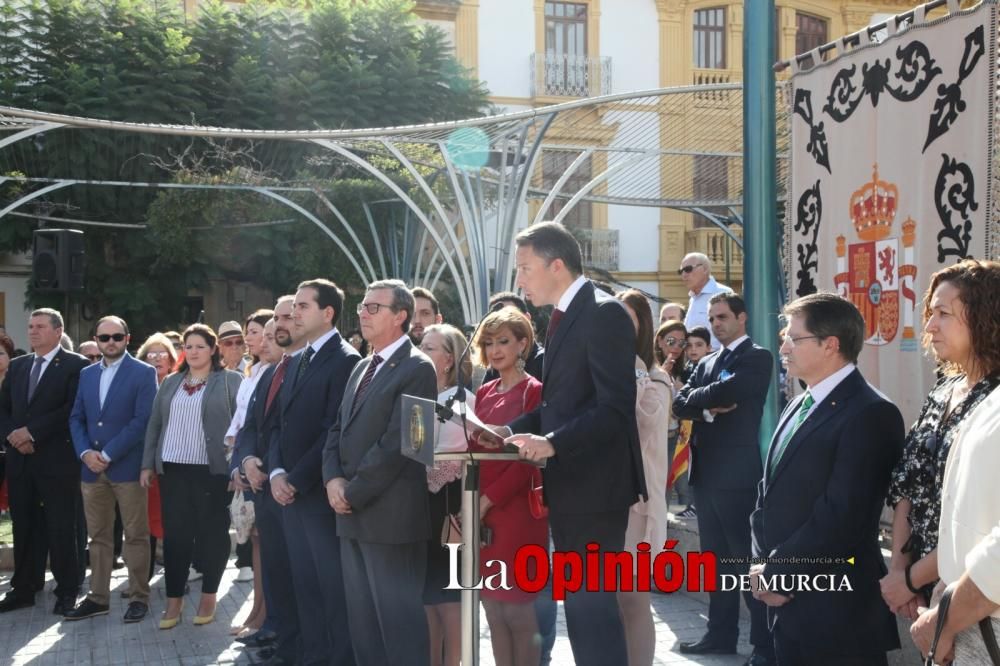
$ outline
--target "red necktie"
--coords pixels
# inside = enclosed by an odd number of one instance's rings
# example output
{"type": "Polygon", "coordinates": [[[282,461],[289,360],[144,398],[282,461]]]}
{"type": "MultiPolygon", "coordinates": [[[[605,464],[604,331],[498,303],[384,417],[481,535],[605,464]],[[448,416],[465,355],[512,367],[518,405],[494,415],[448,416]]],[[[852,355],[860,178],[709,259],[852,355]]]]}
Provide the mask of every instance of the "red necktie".
{"type": "Polygon", "coordinates": [[[279,364],[273,376],[268,392],[265,405],[265,414],[268,414],[273,402],[277,395],[283,382],[291,356],[286,355],[279,364]]]}
{"type": "Polygon", "coordinates": [[[378,354],[374,354],[369,365],[356,390],[352,407],[351,414],[353,415],[358,406],[359,401],[368,387],[372,380],[376,370],[383,360],[378,354]]]}
{"type": "Polygon", "coordinates": [[[555,333],[564,314],[563,310],[554,309],[550,317],[547,329],[546,338],[546,345],[548,345],[555,333]]]}

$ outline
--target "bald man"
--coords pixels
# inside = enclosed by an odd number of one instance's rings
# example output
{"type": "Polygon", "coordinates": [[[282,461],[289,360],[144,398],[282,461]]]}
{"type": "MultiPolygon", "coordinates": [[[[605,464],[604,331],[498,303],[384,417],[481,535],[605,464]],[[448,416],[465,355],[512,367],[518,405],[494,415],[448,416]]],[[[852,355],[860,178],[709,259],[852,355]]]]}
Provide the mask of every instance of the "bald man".
{"type": "MultiPolygon", "coordinates": [[[[732,288],[717,282],[711,273],[711,262],[707,256],[701,253],[689,253],[683,259],[678,272],[685,286],[689,291],[689,306],[684,322],[688,331],[697,326],[703,326],[712,331],[708,318],[709,301],[714,294],[722,292],[731,292],[732,288]]],[[[712,333],[711,346],[714,351],[722,346],[712,333]]]]}

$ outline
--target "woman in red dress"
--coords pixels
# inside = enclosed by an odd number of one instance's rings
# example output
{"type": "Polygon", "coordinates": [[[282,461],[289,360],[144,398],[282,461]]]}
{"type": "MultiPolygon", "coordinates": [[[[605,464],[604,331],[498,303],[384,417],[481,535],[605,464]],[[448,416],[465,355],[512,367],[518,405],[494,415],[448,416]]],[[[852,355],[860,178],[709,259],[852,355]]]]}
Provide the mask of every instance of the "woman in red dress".
{"type": "MultiPolygon", "coordinates": [[[[537,407],[541,400],[542,384],[524,371],[524,361],[533,346],[533,333],[530,320],[516,309],[506,307],[486,317],[474,342],[481,364],[490,366],[499,373],[499,378],[483,385],[476,394],[475,414],[485,423],[504,424],[537,407]]],[[[510,574],[517,550],[524,545],[535,544],[548,548],[548,520],[534,518],[529,507],[528,495],[531,490],[534,466],[516,461],[486,461],[481,464],[480,480],[481,486],[480,511],[484,526],[492,531],[492,541],[481,549],[481,575],[485,577],[499,572],[499,565],[486,566],[492,560],[502,560],[510,574]]],[[[537,622],[533,603],[534,595],[514,587],[510,590],[482,590],[482,598],[491,632],[491,640],[495,661],[498,666],[537,666],[540,657],[537,622]]],[[[472,442],[472,449],[495,451],[472,442]]]]}

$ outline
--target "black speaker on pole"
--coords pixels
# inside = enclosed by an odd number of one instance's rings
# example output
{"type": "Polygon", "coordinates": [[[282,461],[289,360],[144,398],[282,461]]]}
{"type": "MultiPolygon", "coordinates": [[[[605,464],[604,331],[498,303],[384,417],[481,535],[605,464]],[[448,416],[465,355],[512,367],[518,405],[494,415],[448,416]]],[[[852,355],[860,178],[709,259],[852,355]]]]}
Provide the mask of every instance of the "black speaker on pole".
{"type": "Polygon", "coordinates": [[[84,290],[85,257],[84,244],[84,235],[82,231],[63,229],[37,229],[33,235],[32,286],[35,291],[47,293],[67,293],[71,291],[84,290]]]}

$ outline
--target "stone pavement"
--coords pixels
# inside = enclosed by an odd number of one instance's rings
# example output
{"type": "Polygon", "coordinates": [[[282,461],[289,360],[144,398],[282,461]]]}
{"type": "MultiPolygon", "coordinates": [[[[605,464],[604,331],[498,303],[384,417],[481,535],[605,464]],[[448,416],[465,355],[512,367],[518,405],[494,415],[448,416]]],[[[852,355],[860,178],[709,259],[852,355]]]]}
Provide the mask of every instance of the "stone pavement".
{"type": "MultiPolygon", "coordinates": [[[[126,625],[120,621],[128,602],[117,594],[128,585],[125,569],[114,571],[111,614],[75,622],[65,622],[51,613],[55,600],[51,591],[54,584],[50,577],[45,594],[39,594],[34,607],[0,615],[0,666],[17,664],[95,666],[113,664],[202,666],[208,664],[255,664],[255,653],[232,640],[228,629],[235,619],[244,617],[250,608],[250,583],[235,583],[236,568],[229,567],[220,588],[216,623],[197,628],[191,624],[199,593],[199,584],[195,582],[185,603],[184,621],[173,630],[161,631],[157,627],[159,615],[165,605],[162,571],[154,578],[150,613],[142,623],[126,625]]],[[[652,594],[657,639],[656,664],[699,664],[707,666],[735,666],[743,663],[750,650],[746,640],[748,629],[744,620],[740,650],[742,656],[726,656],[689,658],[676,652],[677,641],[697,639],[703,633],[707,607],[703,601],[679,593],[670,595],[652,594]]],[[[563,613],[560,607],[557,639],[551,662],[556,666],[573,664],[563,613]]],[[[481,620],[481,666],[494,666],[485,616],[481,620]]],[[[0,594],[7,593],[10,571],[0,573],[0,594]]]]}

